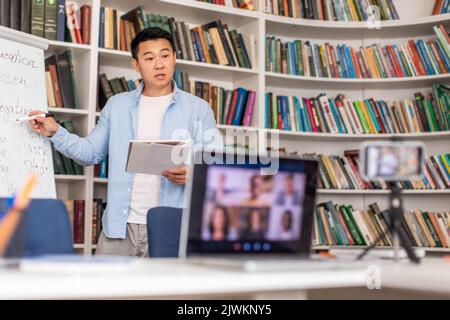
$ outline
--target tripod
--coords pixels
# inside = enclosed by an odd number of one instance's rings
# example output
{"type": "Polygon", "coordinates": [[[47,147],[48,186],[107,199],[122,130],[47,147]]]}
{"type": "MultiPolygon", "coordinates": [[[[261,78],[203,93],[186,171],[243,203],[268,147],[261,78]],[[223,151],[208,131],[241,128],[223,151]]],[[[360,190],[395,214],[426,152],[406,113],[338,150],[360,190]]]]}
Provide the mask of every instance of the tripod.
{"type": "MultiPolygon", "coordinates": [[[[399,253],[400,245],[404,248],[406,252],[409,259],[416,264],[420,263],[420,259],[416,255],[408,239],[404,229],[401,228],[401,223],[403,215],[403,204],[401,196],[401,190],[395,182],[388,182],[390,191],[391,191],[389,200],[390,202],[390,219],[389,230],[393,237],[394,259],[396,262],[399,261],[399,253]]],[[[371,250],[376,247],[377,243],[381,240],[382,236],[381,234],[374,242],[373,244],[369,246],[359,255],[357,259],[360,260],[371,250]]]]}

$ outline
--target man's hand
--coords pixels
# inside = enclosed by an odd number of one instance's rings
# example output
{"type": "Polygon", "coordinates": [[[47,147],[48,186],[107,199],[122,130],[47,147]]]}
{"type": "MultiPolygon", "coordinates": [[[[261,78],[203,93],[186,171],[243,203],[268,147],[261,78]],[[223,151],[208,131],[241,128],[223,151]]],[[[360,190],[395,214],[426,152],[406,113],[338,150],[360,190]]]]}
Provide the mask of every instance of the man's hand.
{"type": "Polygon", "coordinates": [[[164,171],[162,175],[172,182],[179,185],[185,185],[187,181],[187,167],[183,167],[183,168],[172,169],[164,171]]]}
{"type": "MultiPolygon", "coordinates": [[[[59,127],[59,126],[53,117],[43,118],[45,117],[38,117],[34,120],[30,120],[29,123],[32,130],[38,133],[47,137],[50,137],[54,135],[57,131],[59,127]]],[[[32,116],[42,114],[42,111],[31,111],[28,116],[32,116]]]]}

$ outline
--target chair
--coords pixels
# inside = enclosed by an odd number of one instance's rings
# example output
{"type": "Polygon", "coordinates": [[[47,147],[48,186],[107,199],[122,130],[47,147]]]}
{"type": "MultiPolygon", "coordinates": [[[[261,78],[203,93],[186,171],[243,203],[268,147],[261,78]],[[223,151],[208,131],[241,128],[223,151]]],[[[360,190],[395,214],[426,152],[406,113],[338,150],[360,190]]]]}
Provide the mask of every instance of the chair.
{"type": "Polygon", "coordinates": [[[182,209],[169,207],[156,207],[149,210],[147,217],[147,226],[149,246],[149,257],[178,257],[179,253],[178,252],[179,248],[181,225],[182,209]]]}
{"type": "MultiPolygon", "coordinates": [[[[30,257],[53,254],[74,254],[72,238],[72,230],[67,209],[63,202],[59,200],[47,199],[36,199],[31,202],[10,242],[5,256],[11,258],[30,257]]],[[[0,211],[6,211],[8,200],[0,198],[0,211]]]]}

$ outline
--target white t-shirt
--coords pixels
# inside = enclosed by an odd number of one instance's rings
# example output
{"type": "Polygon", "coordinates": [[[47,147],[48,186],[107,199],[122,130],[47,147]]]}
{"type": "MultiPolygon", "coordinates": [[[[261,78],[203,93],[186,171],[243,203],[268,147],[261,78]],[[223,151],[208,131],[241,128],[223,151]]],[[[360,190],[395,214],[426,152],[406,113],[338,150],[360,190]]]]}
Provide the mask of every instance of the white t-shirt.
{"type": "MultiPolygon", "coordinates": [[[[128,223],[141,224],[146,224],[146,216],[149,209],[158,206],[160,202],[160,176],[144,174],[135,174],[134,179],[132,192],[131,196],[130,211],[128,219],[128,223]]],[[[159,97],[150,97],[141,95],[139,107],[139,115],[137,135],[138,140],[160,139],[160,133],[164,114],[172,99],[172,94],[159,97]]]]}

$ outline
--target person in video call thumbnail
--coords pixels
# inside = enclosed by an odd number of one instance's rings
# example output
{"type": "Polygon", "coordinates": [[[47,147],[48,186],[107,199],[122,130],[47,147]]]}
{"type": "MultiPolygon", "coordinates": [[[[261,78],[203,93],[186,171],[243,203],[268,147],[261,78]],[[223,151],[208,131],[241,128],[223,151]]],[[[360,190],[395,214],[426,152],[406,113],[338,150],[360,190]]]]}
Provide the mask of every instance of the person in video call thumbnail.
{"type": "Polygon", "coordinates": [[[229,220],[228,209],[221,205],[216,205],[213,209],[212,213],[210,217],[209,226],[210,240],[215,241],[227,241],[229,238],[230,221],[229,220]]]}
{"type": "Polygon", "coordinates": [[[256,208],[252,208],[247,216],[247,228],[243,230],[240,237],[242,240],[251,241],[260,241],[265,239],[265,233],[263,227],[263,218],[261,210],[256,208]]]}

